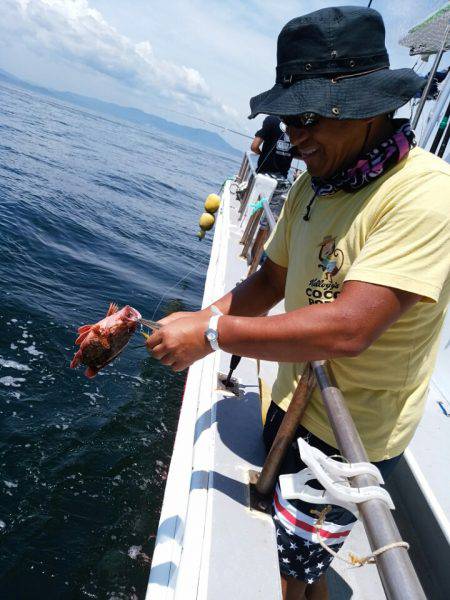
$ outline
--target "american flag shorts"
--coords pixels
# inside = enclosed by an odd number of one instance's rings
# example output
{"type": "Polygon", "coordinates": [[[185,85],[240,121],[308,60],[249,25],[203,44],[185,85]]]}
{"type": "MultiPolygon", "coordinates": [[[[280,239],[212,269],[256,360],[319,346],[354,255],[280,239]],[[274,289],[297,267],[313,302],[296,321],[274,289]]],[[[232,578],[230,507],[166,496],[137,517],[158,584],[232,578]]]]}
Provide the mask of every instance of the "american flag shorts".
{"type": "MultiPolygon", "coordinates": [[[[298,500],[287,500],[282,497],[279,485],[277,485],[274,494],[272,511],[276,530],[280,572],[286,577],[293,577],[310,584],[319,579],[329,566],[333,557],[318,541],[316,528],[317,516],[310,511],[315,510],[320,511],[324,509],[324,505],[311,504],[298,500]]],[[[323,542],[335,552],[342,546],[356,521],[353,513],[339,506],[332,505],[320,529],[320,536],[323,542]]],[[[296,473],[307,467],[301,460],[296,439],[300,437],[329,456],[338,455],[339,451],[325,443],[301,426],[297,430],[295,440],[289,448],[282,465],[281,474],[296,473]]],[[[276,404],[272,403],[267,414],[264,430],[264,441],[268,452],[285,414],[276,404]]],[[[384,478],[398,461],[400,456],[376,464],[380,469],[384,478]]],[[[324,489],[316,479],[307,484],[317,489],[324,489]]]]}

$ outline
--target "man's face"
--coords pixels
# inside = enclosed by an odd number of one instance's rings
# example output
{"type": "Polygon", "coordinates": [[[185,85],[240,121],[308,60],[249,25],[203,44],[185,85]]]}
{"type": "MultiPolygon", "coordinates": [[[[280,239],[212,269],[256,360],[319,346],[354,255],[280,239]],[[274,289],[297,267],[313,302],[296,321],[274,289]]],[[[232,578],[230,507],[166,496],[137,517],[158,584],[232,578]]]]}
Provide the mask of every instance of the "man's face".
{"type": "Polygon", "coordinates": [[[317,124],[310,126],[289,126],[287,130],[291,143],[296,149],[296,156],[305,162],[309,173],[313,176],[320,177],[328,177],[336,172],[353,164],[360,154],[366,139],[368,128],[368,121],[360,120],[337,120],[323,117],[319,117],[317,124]]]}

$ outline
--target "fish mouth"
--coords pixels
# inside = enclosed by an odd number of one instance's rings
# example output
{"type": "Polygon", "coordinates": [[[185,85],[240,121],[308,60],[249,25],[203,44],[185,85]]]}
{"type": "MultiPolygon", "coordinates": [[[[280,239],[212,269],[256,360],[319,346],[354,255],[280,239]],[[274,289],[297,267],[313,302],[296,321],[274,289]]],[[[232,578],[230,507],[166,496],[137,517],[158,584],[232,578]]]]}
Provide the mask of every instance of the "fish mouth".
{"type": "Polygon", "coordinates": [[[142,320],[142,316],[139,311],[138,311],[134,308],[128,305],[123,308],[124,314],[124,316],[128,319],[132,320],[134,322],[139,322],[142,320]]]}

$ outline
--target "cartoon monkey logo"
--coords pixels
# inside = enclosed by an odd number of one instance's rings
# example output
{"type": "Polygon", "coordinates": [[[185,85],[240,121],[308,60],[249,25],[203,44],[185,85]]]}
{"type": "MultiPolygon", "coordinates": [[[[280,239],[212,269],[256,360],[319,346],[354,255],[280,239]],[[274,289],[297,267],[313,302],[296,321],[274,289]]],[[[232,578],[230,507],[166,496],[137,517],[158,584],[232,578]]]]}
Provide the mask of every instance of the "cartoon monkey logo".
{"type": "Polygon", "coordinates": [[[337,274],[342,267],[344,260],[344,254],[340,249],[336,249],[335,241],[336,237],[325,236],[323,240],[319,245],[320,248],[319,253],[319,263],[318,267],[324,271],[325,279],[331,282],[333,281],[333,277],[337,274]]]}

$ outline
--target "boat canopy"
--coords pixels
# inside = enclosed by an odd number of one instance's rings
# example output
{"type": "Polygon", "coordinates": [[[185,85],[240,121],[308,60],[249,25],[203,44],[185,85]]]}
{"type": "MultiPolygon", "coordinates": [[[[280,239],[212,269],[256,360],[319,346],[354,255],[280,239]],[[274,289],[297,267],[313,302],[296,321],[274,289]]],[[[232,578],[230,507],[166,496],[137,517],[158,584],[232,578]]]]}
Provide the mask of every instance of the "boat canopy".
{"type": "Polygon", "coordinates": [[[420,55],[425,59],[430,55],[439,52],[445,35],[447,35],[447,39],[445,45],[444,50],[448,50],[450,46],[449,24],[450,20],[450,1],[446,4],[426,18],[426,19],[412,28],[399,42],[403,46],[409,47],[410,51],[410,55],[420,55]]]}

